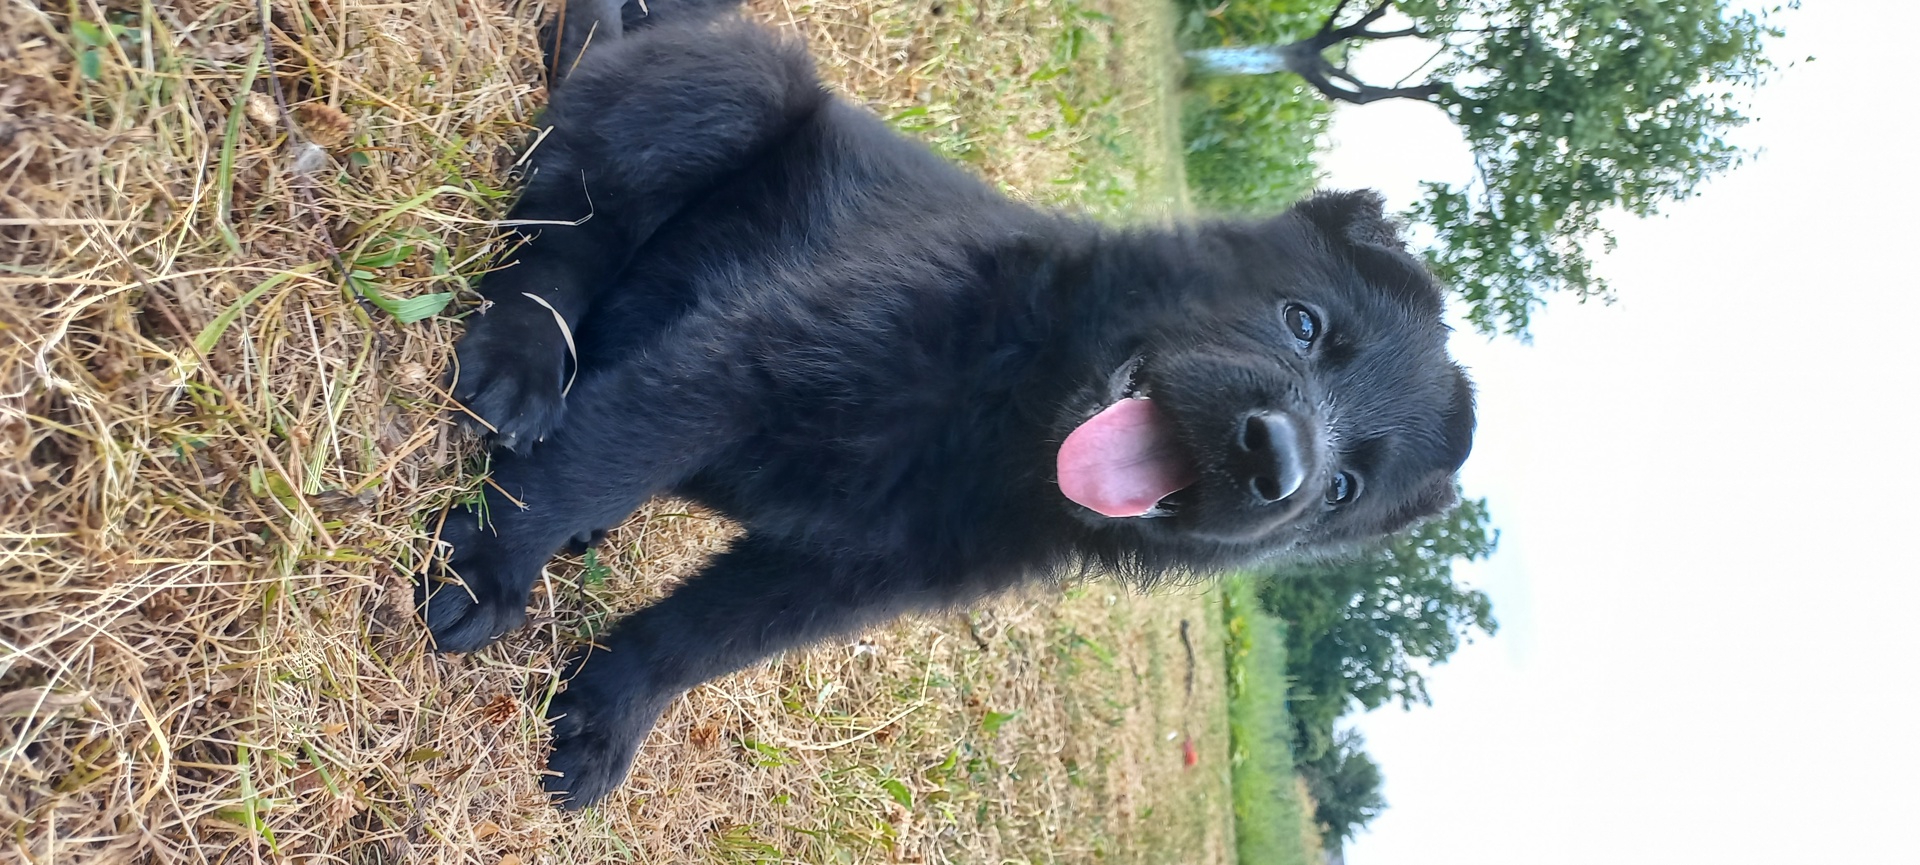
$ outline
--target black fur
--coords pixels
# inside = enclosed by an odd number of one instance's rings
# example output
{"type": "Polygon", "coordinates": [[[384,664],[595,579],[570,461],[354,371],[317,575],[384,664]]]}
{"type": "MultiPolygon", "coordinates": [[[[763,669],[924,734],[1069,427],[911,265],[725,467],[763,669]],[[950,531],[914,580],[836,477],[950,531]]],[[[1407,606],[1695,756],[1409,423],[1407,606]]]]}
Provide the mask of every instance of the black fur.
{"type": "MultiPolygon", "coordinates": [[[[747,22],[694,6],[613,37],[601,26],[577,67],[565,59],[522,199],[512,213],[527,241],[482,287],[492,307],[471,319],[458,351],[456,396],[493,426],[496,446],[484,512],[454,512],[444,526],[454,581],[432,585],[423,609],[438,649],[470,652],[523,623],[529,589],[549,556],[569,543],[589,543],[655,493],[681,493],[739,519],[748,534],[663,601],[626,619],[579,658],[554,703],[550,790],[576,808],[614,789],[662,707],[685,689],[773,654],[911,611],[962,605],[1011,584],[1093,566],[1140,580],[1213,571],[1269,556],[1332,551],[1443,510],[1472,437],[1471,388],[1445,351],[1441,290],[1405,251],[1374,194],[1323,194],[1274,219],[1120,231],[1012,202],[820,87],[802,50],[747,22]],[[1196,480],[1166,500],[1171,516],[1108,518],[1066,500],[1056,484],[1055,458],[1067,434],[1101,409],[1135,391],[1150,396],[1172,426],[1196,480]],[[1247,492],[1277,448],[1305,474],[1305,487],[1275,502],[1247,492]],[[1250,415],[1283,416],[1296,440],[1249,449],[1250,415]],[[1288,303],[1314,310],[1324,333],[1305,346],[1282,323],[1288,303]],[[1359,495],[1338,506],[1324,493],[1343,470],[1358,479],[1359,495]],[[565,318],[579,342],[576,384],[560,331],[548,306],[565,318]]],[[[569,26],[618,20],[618,5],[575,2],[569,26]]]]}

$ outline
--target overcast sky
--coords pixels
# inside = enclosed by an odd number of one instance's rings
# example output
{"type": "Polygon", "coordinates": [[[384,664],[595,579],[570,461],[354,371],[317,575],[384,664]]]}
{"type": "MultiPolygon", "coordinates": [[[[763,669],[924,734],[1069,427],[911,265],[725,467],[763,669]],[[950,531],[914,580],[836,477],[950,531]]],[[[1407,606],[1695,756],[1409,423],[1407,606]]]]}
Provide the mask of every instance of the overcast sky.
{"type": "MultiPolygon", "coordinates": [[[[1781,19],[1789,34],[1772,52],[1780,62],[1817,56],[1777,75],[1753,106],[1761,121],[1739,136],[1763,155],[1659,219],[1619,224],[1620,247],[1599,265],[1621,297],[1612,307],[1557,301],[1535,319],[1533,345],[1460,332],[1454,347],[1479,382],[1479,435],[1463,479],[1469,495],[1487,497],[1503,543],[1492,561],[1459,574],[1493,595],[1501,635],[1465,648],[1431,677],[1433,708],[1375,711],[1360,722],[1385,773],[1390,809],[1347,851],[1350,865],[1415,864],[1920,862],[1920,564],[1915,564],[1920,468],[1920,280],[1914,277],[1920,195],[1920,103],[1910,91],[1920,3],[1812,0],[1781,19]]],[[[1327,166],[1334,186],[1376,186],[1404,205],[1421,178],[1463,180],[1471,167],[1456,130],[1429,106],[1380,104],[1338,112],[1327,166]]]]}

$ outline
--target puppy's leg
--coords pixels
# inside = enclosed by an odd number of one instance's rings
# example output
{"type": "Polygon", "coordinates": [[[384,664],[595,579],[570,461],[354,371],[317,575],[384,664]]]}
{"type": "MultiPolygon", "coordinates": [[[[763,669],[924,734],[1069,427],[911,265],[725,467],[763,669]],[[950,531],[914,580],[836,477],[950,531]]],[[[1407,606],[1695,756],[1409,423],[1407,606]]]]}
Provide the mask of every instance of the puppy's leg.
{"type": "MultiPolygon", "coordinates": [[[[563,327],[571,331],[656,229],[688,202],[779,143],[826,99],[803,51],[744,21],[728,21],[707,27],[659,26],[645,29],[591,53],[554,97],[545,118],[548,128],[533,150],[522,197],[509,214],[515,246],[501,267],[482,280],[479,290],[490,302],[484,312],[470,317],[458,348],[454,396],[491,427],[498,445],[521,452],[561,424],[569,365],[563,327]]],[[[655,334],[640,332],[631,337],[642,344],[655,334]]]]}
{"type": "Polygon", "coordinates": [[[583,58],[587,48],[595,46],[603,48],[619,39],[624,32],[623,7],[627,5],[626,0],[567,0],[562,11],[547,22],[540,30],[540,38],[550,89],[558,86],[583,58]]]}
{"type": "Polygon", "coordinates": [[[625,34],[666,23],[685,24],[717,17],[740,6],[740,0],[672,0],[644,4],[635,0],[566,0],[563,13],[553,16],[540,28],[540,43],[551,88],[566,77],[590,49],[598,50],[620,39],[625,34]]]}
{"type": "Polygon", "coordinates": [[[753,431],[761,419],[765,380],[756,368],[756,347],[735,335],[723,315],[682,319],[653,350],[623,365],[590,373],[574,392],[568,422],[525,453],[495,450],[482,505],[452,510],[443,524],[442,539],[453,547],[444,567],[457,581],[429,574],[419,587],[423,613],[439,651],[472,651],[524,623],[528,594],[545,561],[560,548],[620,523],[647,498],[687,480],[753,431]]]}
{"type": "Polygon", "coordinates": [[[784,650],[808,645],[912,610],[951,605],[969,599],[883,560],[834,558],[760,536],[748,536],[665,599],[626,618],[573,661],[566,687],[550,704],[555,734],[545,785],[568,810],[587,806],[618,786],[628,773],[634,754],[665,706],[686,689],[784,650]]]}

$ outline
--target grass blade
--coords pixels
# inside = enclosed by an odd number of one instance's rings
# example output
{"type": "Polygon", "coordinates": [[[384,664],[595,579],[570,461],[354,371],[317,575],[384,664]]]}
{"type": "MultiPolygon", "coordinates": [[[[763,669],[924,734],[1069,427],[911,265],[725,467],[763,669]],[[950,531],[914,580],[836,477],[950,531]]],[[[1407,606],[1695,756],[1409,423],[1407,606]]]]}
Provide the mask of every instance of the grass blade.
{"type": "Polygon", "coordinates": [[[216,176],[216,227],[231,252],[236,255],[242,253],[239,238],[232,226],[230,209],[232,204],[233,164],[245,110],[247,95],[251,90],[263,58],[264,42],[256,46],[245,68],[230,111],[220,152],[216,176]]]}

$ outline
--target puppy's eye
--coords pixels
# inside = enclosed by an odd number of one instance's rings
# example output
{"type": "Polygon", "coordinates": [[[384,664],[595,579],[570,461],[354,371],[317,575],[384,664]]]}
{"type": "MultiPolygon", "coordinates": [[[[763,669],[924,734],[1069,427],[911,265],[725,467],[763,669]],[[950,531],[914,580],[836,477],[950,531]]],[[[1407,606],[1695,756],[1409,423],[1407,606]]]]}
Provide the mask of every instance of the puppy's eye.
{"type": "Polygon", "coordinates": [[[1283,310],[1282,315],[1283,322],[1291,335],[1302,343],[1303,347],[1311,345],[1321,334],[1321,324],[1318,318],[1312,311],[1301,305],[1289,303],[1283,310]]]}
{"type": "Polygon", "coordinates": [[[1360,488],[1359,479],[1350,472],[1341,472],[1335,476],[1326,493],[1326,502],[1331,505],[1339,505],[1347,503],[1356,497],[1360,488]]]}

